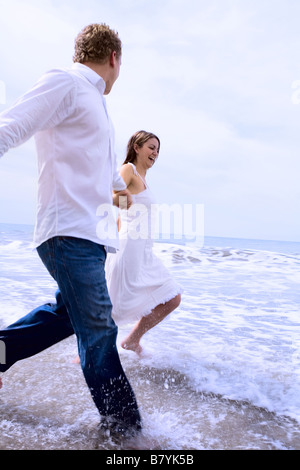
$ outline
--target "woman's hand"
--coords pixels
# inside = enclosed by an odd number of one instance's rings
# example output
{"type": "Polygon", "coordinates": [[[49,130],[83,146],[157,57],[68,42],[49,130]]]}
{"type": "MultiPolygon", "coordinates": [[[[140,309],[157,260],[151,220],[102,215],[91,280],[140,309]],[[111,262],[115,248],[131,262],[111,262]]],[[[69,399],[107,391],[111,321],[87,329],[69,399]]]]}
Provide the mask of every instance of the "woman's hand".
{"type": "Polygon", "coordinates": [[[132,199],[131,194],[128,189],[124,189],[126,190],[123,190],[116,192],[113,193],[113,205],[120,208],[121,209],[129,209],[132,204],[132,199]]]}

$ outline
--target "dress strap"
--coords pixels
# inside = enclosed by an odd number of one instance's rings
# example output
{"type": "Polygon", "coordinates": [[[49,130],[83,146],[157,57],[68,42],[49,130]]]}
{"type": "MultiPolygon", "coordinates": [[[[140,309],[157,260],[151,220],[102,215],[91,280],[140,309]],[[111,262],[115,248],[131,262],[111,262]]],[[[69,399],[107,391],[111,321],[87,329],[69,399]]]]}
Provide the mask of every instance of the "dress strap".
{"type": "Polygon", "coordinates": [[[137,175],[138,175],[138,173],[134,164],[130,162],[126,163],[132,166],[130,167],[134,168],[133,169],[134,174],[137,175]]]}
{"type": "Polygon", "coordinates": [[[130,164],[132,166],[134,174],[139,177],[142,181],[146,189],[148,188],[148,187],[145,180],[144,179],[138,172],[135,165],[133,163],[129,162],[127,163],[130,164]]]}

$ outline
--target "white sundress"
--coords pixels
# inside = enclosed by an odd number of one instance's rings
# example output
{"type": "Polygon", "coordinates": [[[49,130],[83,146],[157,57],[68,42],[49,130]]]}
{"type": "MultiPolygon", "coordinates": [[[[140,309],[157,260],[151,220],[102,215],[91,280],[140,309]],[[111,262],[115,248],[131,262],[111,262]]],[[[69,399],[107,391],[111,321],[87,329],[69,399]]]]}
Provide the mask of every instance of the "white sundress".
{"type": "MultiPolygon", "coordinates": [[[[121,227],[119,232],[120,242],[120,249],[116,254],[109,253],[106,262],[106,276],[108,289],[113,307],[112,316],[118,325],[130,323],[138,320],[142,317],[148,315],[157,305],[165,303],[184,291],[181,287],[172,277],[168,270],[153,252],[153,240],[151,236],[151,229],[153,221],[153,209],[155,201],[147,185],[145,190],[132,196],[133,203],[129,210],[120,210],[121,227]]],[[[134,165],[130,163],[135,174],[139,175],[134,165]]]]}

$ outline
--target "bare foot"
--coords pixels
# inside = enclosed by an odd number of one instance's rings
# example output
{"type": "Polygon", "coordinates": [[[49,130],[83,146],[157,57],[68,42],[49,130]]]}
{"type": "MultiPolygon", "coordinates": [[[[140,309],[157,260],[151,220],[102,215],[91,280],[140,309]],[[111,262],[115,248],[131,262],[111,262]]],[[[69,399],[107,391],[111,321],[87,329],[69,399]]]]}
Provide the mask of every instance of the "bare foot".
{"type": "Polygon", "coordinates": [[[139,343],[131,342],[126,339],[120,343],[123,349],[127,350],[131,350],[140,356],[142,355],[143,350],[140,344],[139,343]]]}
{"type": "Polygon", "coordinates": [[[72,362],[72,363],[79,364],[80,364],[80,359],[78,354],[76,357],[72,362]]]}
{"type": "Polygon", "coordinates": [[[0,389],[1,389],[3,385],[2,380],[0,377],[0,389]]]}

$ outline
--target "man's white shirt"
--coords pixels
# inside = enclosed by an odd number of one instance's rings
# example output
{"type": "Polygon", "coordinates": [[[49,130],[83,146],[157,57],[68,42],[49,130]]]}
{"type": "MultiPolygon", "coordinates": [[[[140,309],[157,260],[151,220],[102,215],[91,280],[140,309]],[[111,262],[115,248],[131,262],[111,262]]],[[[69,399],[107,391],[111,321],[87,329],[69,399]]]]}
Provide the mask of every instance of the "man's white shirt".
{"type": "Polygon", "coordinates": [[[19,145],[33,136],[35,137],[38,160],[38,199],[34,243],[35,247],[55,236],[71,236],[87,239],[114,249],[118,247],[118,237],[112,205],[112,190],[124,190],[126,186],[117,169],[117,162],[114,150],[114,129],[107,112],[104,94],[105,82],[97,73],[83,64],[76,63],[69,69],[55,69],[44,74],[34,87],[21,97],[12,107],[0,114],[0,157],[11,148],[19,145]]]}

